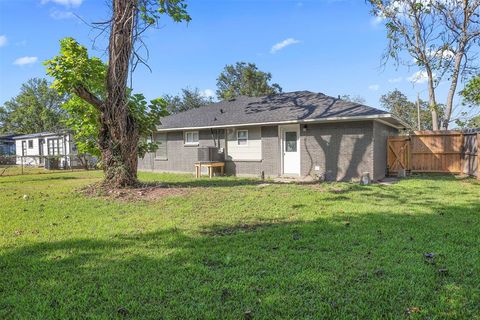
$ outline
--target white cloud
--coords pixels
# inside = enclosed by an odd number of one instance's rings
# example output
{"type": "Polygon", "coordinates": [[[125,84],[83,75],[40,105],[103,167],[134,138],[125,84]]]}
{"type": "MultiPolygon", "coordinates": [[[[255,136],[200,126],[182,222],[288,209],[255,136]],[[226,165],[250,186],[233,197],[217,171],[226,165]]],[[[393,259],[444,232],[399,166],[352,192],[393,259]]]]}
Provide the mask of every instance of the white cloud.
{"type": "Polygon", "coordinates": [[[32,64],[38,61],[38,59],[37,57],[29,56],[24,56],[26,57],[21,57],[15,60],[14,63],[15,65],[19,65],[20,66],[32,64]]]}
{"type": "MultiPolygon", "coordinates": [[[[424,83],[428,81],[428,75],[426,71],[418,71],[406,79],[415,84],[420,84],[424,83]]],[[[435,72],[433,75],[434,79],[436,77],[435,72]]]]}
{"type": "Polygon", "coordinates": [[[370,20],[370,24],[373,26],[376,26],[382,23],[385,19],[384,17],[380,16],[376,16],[374,17],[370,20]]]}
{"type": "Polygon", "coordinates": [[[291,45],[300,43],[300,41],[293,38],[288,38],[272,46],[270,53],[274,54],[275,53],[280,50],[284,49],[286,47],[291,45]]]}
{"type": "Polygon", "coordinates": [[[46,4],[50,2],[67,7],[78,7],[82,4],[83,0],[42,0],[41,2],[42,4],[46,4]]]}
{"type": "Polygon", "coordinates": [[[373,84],[369,86],[368,85],[368,89],[372,91],[378,91],[380,87],[378,84],[373,84]]]}
{"type": "Polygon", "coordinates": [[[2,47],[6,45],[7,43],[7,37],[4,35],[0,35],[0,47],[2,47]]]}
{"type": "Polygon", "coordinates": [[[455,54],[452,50],[446,49],[437,49],[439,50],[431,49],[427,49],[427,54],[429,57],[433,57],[445,59],[449,59],[454,57],[455,55],[455,54]]]}
{"type": "Polygon", "coordinates": [[[404,79],[401,77],[396,78],[388,79],[388,82],[391,83],[398,83],[402,81],[404,79]]]}
{"type": "Polygon", "coordinates": [[[50,14],[51,17],[58,20],[65,19],[67,19],[75,17],[73,13],[69,11],[55,10],[53,10],[50,14]]]}
{"type": "Polygon", "coordinates": [[[215,94],[214,90],[210,89],[206,89],[200,92],[202,96],[207,98],[211,98],[215,97],[215,94]]]}

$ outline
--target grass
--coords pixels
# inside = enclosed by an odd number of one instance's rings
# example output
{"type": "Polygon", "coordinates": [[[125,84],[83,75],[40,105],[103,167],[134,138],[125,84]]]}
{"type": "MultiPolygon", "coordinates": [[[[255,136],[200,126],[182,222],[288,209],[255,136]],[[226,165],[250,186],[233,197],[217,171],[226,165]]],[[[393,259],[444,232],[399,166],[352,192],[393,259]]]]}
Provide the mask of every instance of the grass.
{"type": "Polygon", "coordinates": [[[259,185],[253,179],[220,178],[195,180],[188,176],[165,174],[141,174],[142,180],[168,182],[172,187],[185,188],[186,192],[149,201],[128,202],[109,199],[87,198],[74,191],[99,179],[99,172],[67,172],[59,174],[0,177],[0,319],[109,319],[113,318],[140,319],[394,319],[480,319],[480,184],[477,180],[435,176],[418,176],[390,186],[337,183],[313,185],[259,185]],[[424,253],[434,253],[434,258],[425,258],[424,253]]]}
{"type": "MultiPolygon", "coordinates": [[[[0,177],[9,176],[25,175],[29,175],[34,174],[34,175],[41,174],[62,173],[68,171],[72,171],[71,169],[48,170],[42,167],[30,166],[25,165],[23,168],[19,165],[0,165],[0,177]]],[[[79,171],[83,171],[83,169],[74,169],[73,171],[79,171]]]]}

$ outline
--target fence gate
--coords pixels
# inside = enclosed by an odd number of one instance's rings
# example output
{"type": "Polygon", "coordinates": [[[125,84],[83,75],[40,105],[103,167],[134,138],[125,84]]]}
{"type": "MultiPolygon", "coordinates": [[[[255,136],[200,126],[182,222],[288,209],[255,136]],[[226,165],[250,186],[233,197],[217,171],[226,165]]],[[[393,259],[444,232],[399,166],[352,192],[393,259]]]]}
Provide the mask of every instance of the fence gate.
{"type": "Polygon", "coordinates": [[[416,131],[415,134],[410,136],[411,141],[410,145],[411,149],[411,172],[433,172],[458,174],[462,173],[462,167],[463,133],[456,131],[441,131],[437,132],[425,131],[416,131]]]}
{"type": "Polygon", "coordinates": [[[410,137],[388,137],[388,148],[387,159],[388,169],[390,173],[398,173],[399,170],[410,170],[410,137]]]}
{"type": "Polygon", "coordinates": [[[401,136],[389,137],[387,142],[388,146],[387,163],[389,173],[392,174],[398,173],[402,169],[412,172],[432,172],[475,175],[480,179],[479,168],[480,132],[476,131],[467,132],[455,131],[416,131],[408,136],[401,136]]]}

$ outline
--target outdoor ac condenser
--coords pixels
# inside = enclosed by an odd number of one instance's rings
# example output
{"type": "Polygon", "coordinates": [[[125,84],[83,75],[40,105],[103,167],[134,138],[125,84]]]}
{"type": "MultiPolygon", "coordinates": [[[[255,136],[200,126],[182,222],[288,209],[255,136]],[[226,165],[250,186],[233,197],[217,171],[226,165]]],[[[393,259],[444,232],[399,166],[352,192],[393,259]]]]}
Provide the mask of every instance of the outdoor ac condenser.
{"type": "Polygon", "coordinates": [[[197,150],[197,161],[224,161],[224,155],[222,151],[221,153],[217,147],[216,147],[198,147],[197,150]]]}

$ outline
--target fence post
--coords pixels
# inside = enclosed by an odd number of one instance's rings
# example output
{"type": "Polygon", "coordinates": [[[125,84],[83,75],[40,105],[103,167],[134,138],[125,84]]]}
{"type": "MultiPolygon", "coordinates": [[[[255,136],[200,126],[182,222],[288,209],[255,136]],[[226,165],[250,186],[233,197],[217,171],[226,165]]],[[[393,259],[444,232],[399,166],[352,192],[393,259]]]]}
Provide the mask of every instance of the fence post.
{"type": "Polygon", "coordinates": [[[460,159],[460,172],[462,176],[465,172],[465,161],[464,163],[465,155],[465,134],[466,133],[462,132],[461,137],[462,137],[461,142],[460,159]]]}
{"type": "Polygon", "coordinates": [[[476,154],[477,158],[477,179],[480,180],[480,132],[478,133],[477,134],[477,150],[476,154]]]}
{"type": "Polygon", "coordinates": [[[21,173],[23,176],[24,172],[23,159],[23,156],[19,156],[21,157],[21,173]]]}

